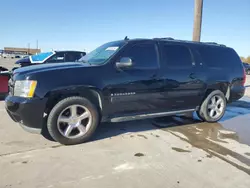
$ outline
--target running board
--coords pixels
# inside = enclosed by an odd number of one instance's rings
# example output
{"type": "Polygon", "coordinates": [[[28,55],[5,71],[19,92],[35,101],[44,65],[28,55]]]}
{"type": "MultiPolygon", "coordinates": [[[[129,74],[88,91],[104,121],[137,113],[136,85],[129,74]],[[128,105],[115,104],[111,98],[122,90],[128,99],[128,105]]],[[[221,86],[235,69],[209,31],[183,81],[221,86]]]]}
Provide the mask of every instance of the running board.
{"type": "Polygon", "coordinates": [[[126,121],[137,120],[149,118],[153,118],[165,116],[169,116],[179,114],[184,114],[189,112],[193,112],[197,110],[195,109],[189,109],[185,110],[182,110],[166,112],[154,113],[146,114],[132,115],[120,117],[111,118],[111,122],[121,122],[126,121]]]}

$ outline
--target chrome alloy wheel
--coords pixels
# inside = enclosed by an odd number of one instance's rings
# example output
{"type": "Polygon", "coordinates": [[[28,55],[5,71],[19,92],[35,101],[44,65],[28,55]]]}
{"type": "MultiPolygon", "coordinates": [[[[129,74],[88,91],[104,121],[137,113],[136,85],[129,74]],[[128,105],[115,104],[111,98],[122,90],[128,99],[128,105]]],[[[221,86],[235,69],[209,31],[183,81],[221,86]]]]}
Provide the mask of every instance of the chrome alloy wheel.
{"type": "Polygon", "coordinates": [[[65,137],[71,139],[77,138],[82,136],[86,134],[90,128],[91,126],[92,120],[92,116],[90,112],[85,106],[81,105],[72,105],[70,106],[69,106],[62,111],[58,117],[57,123],[57,127],[60,133],[65,137]]]}
{"type": "Polygon", "coordinates": [[[221,116],[224,110],[225,106],[225,105],[224,101],[221,96],[217,95],[216,95],[212,97],[209,102],[207,109],[208,109],[208,113],[211,118],[215,119],[221,116]]]}

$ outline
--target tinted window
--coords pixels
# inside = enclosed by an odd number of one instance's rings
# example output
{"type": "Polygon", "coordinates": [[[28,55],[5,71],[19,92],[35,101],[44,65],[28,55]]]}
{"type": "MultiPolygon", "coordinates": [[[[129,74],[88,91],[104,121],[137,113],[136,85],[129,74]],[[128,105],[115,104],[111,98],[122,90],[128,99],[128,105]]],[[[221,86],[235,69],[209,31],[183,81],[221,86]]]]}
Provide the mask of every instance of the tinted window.
{"type": "Polygon", "coordinates": [[[122,57],[128,57],[132,59],[133,65],[134,68],[147,69],[153,68],[157,68],[158,67],[156,50],[155,45],[151,43],[143,44],[137,44],[133,46],[126,51],[122,54],[122,57]]]}
{"type": "Polygon", "coordinates": [[[65,62],[65,54],[60,52],[58,53],[57,53],[47,60],[46,63],[56,63],[65,62]]]}
{"type": "Polygon", "coordinates": [[[85,56],[87,54],[84,52],[76,52],[75,55],[76,59],[78,60],[85,56]]]}
{"type": "Polygon", "coordinates": [[[237,65],[237,63],[241,62],[238,56],[234,50],[228,48],[214,47],[207,46],[203,46],[198,49],[203,61],[204,62],[210,67],[216,67],[221,68],[230,66],[231,67],[237,65]]]}
{"type": "Polygon", "coordinates": [[[82,58],[85,54],[86,53],[80,52],[67,52],[65,56],[65,61],[68,62],[73,62],[77,61],[82,58]]]}
{"type": "Polygon", "coordinates": [[[164,62],[162,63],[166,63],[169,67],[191,67],[192,65],[192,58],[190,52],[190,51],[187,47],[179,45],[163,45],[162,49],[163,59],[164,62]]]}

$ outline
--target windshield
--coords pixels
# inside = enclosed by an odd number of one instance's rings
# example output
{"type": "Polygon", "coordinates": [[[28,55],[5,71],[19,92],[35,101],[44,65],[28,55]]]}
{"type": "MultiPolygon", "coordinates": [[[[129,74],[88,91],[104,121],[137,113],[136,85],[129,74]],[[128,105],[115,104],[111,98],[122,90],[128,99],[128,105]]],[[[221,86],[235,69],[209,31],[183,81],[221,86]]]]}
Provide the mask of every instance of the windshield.
{"type": "Polygon", "coordinates": [[[95,64],[99,65],[104,63],[116,52],[125,44],[125,41],[118,41],[116,42],[110,42],[103,45],[97,48],[80,59],[79,60],[79,61],[86,62],[91,64],[95,64]]]}
{"type": "Polygon", "coordinates": [[[34,55],[30,56],[30,59],[31,63],[41,63],[48,58],[54,54],[56,52],[43,52],[45,53],[41,53],[34,55]]]}

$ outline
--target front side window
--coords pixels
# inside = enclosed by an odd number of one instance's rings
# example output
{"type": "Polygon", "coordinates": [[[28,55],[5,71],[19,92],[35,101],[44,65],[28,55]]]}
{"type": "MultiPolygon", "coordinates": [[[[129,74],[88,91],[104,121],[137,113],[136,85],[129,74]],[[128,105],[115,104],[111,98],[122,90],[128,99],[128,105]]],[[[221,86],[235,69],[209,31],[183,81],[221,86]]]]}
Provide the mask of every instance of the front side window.
{"type": "Polygon", "coordinates": [[[163,59],[163,63],[167,65],[169,67],[187,68],[191,67],[192,65],[192,59],[190,51],[186,46],[178,45],[174,45],[164,44],[162,48],[163,59]]]}
{"type": "Polygon", "coordinates": [[[127,42],[124,41],[116,41],[118,42],[113,42],[107,43],[97,48],[91,52],[82,57],[79,61],[84,62],[91,64],[99,65],[103,64],[113,55],[127,42]]]}
{"type": "Polygon", "coordinates": [[[151,69],[158,68],[158,62],[157,57],[156,48],[154,43],[145,43],[143,44],[137,44],[131,47],[123,53],[122,52],[121,57],[127,57],[131,59],[133,63],[133,68],[144,69],[151,69]]]}

